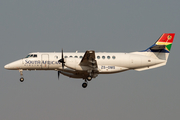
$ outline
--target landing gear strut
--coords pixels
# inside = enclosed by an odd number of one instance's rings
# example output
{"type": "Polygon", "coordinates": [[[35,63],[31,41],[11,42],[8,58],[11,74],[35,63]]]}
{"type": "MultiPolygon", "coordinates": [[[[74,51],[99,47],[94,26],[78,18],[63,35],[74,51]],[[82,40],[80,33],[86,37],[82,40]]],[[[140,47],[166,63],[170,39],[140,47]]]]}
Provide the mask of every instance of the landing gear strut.
{"type": "Polygon", "coordinates": [[[20,75],[21,75],[20,82],[23,82],[24,81],[23,74],[23,70],[21,69],[19,69],[20,75]]]}

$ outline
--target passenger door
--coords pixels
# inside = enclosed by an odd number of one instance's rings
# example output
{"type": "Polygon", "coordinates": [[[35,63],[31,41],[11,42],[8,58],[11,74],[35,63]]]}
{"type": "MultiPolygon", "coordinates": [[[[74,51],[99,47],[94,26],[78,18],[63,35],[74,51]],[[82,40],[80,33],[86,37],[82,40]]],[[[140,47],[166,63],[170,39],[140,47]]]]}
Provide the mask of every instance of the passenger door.
{"type": "Polygon", "coordinates": [[[47,54],[42,54],[41,57],[41,65],[42,69],[49,69],[49,55],[47,54]]]}

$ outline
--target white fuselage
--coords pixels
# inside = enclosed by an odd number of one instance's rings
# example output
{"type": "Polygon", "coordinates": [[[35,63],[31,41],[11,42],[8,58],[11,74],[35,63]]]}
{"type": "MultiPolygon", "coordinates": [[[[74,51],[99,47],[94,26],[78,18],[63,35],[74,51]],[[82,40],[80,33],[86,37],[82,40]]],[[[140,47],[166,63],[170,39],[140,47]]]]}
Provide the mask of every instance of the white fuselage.
{"type": "MultiPolygon", "coordinates": [[[[157,64],[159,64],[165,62],[164,60],[157,59],[153,57],[150,57],[145,55],[134,53],[98,53],[98,52],[95,54],[95,58],[97,62],[99,74],[117,73],[118,72],[125,71],[131,69],[136,69],[153,66],[157,64]]],[[[23,70],[58,70],[56,71],[62,70],[62,65],[57,61],[62,58],[61,57],[61,53],[53,52],[39,52],[35,53],[30,53],[30,55],[36,55],[35,57],[31,56],[33,57],[24,58],[8,64],[4,67],[7,69],[16,70],[22,69],[23,70]]],[[[64,57],[68,64],[65,65],[65,69],[69,69],[81,71],[86,70],[88,70],[88,67],[79,66],[79,64],[81,60],[84,55],[84,53],[77,52],[73,53],[68,52],[64,53],[64,57]]]]}

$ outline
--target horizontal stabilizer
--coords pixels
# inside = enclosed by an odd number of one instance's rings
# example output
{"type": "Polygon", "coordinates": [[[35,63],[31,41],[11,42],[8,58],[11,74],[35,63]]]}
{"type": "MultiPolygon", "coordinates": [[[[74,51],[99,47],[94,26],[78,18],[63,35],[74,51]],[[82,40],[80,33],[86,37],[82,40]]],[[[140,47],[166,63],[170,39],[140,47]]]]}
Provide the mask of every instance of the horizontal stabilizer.
{"type": "Polygon", "coordinates": [[[165,49],[166,45],[156,45],[150,48],[152,50],[161,50],[165,49]]]}

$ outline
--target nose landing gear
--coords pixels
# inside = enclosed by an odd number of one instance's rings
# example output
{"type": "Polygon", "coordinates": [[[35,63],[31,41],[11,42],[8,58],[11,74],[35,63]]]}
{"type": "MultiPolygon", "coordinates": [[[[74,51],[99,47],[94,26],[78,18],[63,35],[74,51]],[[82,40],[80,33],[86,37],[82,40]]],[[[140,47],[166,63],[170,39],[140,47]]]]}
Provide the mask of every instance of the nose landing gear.
{"type": "Polygon", "coordinates": [[[23,82],[24,81],[23,74],[23,70],[21,69],[19,69],[20,75],[21,75],[20,82],[23,82]]]}
{"type": "Polygon", "coordinates": [[[23,82],[24,80],[24,78],[22,76],[20,79],[20,82],[23,82]]]}

